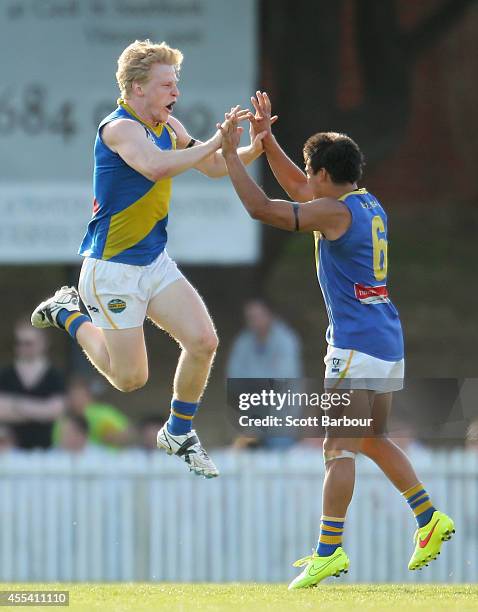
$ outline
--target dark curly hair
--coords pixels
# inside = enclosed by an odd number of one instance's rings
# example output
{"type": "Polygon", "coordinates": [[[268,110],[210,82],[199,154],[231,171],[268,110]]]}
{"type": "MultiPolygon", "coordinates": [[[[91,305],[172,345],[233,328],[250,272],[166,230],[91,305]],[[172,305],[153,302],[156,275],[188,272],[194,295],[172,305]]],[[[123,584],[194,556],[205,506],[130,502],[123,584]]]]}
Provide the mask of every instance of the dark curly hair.
{"type": "Polygon", "coordinates": [[[354,183],[360,179],[362,175],[363,168],[365,164],[363,155],[358,146],[351,138],[344,134],[332,132],[322,132],[312,136],[306,141],[303,151],[305,162],[308,162],[315,175],[322,167],[328,172],[333,182],[338,184],[349,183],[354,183]]]}

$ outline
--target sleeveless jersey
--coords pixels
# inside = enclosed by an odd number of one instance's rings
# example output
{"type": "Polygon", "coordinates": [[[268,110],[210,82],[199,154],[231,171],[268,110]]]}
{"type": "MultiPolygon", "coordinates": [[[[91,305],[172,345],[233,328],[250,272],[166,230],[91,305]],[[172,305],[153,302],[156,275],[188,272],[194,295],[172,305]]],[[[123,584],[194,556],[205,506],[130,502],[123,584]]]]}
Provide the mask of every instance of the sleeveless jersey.
{"type": "Polygon", "coordinates": [[[94,192],[93,215],[79,250],[79,254],[88,257],[141,266],[147,265],[154,261],[165,248],[167,240],[167,226],[172,179],[168,178],[153,182],[132,168],[116,153],[111,150],[102,140],[101,131],[106,124],[120,118],[127,118],[139,122],[144,128],[147,136],[160,150],[170,150],[175,148],[175,133],[169,125],[164,124],[154,127],[142,121],[124,101],[118,99],[118,108],[100,122],[94,146],[94,192]]]}
{"type": "Polygon", "coordinates": [[[398,361],[403,358],[404,350],[401,324],[397,310],[388,297],[387,284],[387,215],[378,200],[365,189],[358,189],[339,198],[348,208],[352,216],[351,224],[346,233],[336,240],[328,240],[315,231],[317,270],[318,278],[324,298],[329,320],[326,336],[328,344],[338,348],[355,350],[386,361],[398,361]]]}

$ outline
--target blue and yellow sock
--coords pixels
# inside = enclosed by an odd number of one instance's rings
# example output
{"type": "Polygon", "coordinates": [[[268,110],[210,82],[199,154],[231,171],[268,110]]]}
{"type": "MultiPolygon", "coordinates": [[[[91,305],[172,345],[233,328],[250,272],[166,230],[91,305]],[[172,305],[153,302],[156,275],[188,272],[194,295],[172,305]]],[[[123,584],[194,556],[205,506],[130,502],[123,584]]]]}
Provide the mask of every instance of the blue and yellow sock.
{"type": "Polygon", "coordinates": [[[83,323],[88,322],[92,322],[89,316],[84,314],[80,311],[70,311],[64,308],[58,312],[56,319],[59,324],[67,331],[72,338],[76,340],[76,335],[79,328],[83,323]]]}
{"type": "Polygon", "coordinates": [[[198,403],[185,402],[175,399],[173,399],[171,403],[171,411],[170,416],[167,422],[167,431],[173,435],[183,435],[191,431],[193,418],[198,408],[198,403]]]}
{"type": "Polygon", "coordinates": [[[341,518],[322,516],[321,521],[321,529],[317,549],[317,554],[322,557],[326,557],[332,555],[338,547],[342,546],[342,541],[345,518],[341,518]]]}
{"type": "Polygon", "coordinates": [[[426,525],[431,519],[433,514],[436,510],[432,504],[428,495],[422,483],[419,483],[402,493],[413,512],[417,521],[418,527],[420,528],[426,525]]]}

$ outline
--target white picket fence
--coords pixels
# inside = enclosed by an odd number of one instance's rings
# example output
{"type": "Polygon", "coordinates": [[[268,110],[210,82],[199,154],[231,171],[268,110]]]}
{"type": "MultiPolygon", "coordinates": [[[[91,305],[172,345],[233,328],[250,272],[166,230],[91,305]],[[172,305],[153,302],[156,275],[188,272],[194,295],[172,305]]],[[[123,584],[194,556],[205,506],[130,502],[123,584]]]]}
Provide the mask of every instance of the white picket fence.
{"type": "MultiPolygon", "coordinates": [[[[214,452],[222,477],[209,481],[192,476],[180,461],[158,452],[148,455],[137,450],[107,456],[94,454],[76,459],[56,453],[13,454],[0,457],[0,581],[253,581],[264,582],[287,581],[298,572],[290,564],[299,557],[309,554],[317,539],[320,515],[323,468],[320,452],[296,450],[285,452],[214,452]]],[[[407,565],[412,548],[414,519],[402,498],[368,459],[358,459],[357,485],[346,525],[345,547],[351,559],[351,569],[345,582],[476,582],[478,574],[478,453],[452,452],[418,453],[415,464],[435,503],[454,517],[457,529],[454,539],[445,545],[439,559],[421,572],[408,572],[407,565]]]]}

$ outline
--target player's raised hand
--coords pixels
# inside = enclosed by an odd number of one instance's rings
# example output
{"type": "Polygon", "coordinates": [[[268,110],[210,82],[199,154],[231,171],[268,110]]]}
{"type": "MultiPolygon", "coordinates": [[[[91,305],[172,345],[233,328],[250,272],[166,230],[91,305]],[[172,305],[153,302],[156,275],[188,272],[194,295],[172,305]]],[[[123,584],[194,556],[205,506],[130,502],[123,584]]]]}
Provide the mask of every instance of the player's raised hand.
{"type": "Polygon", "coordinates": [[[232,106],[230,111],[225,113],[225,120],[227,120],[233,116],[235,117],[238,122],[240,122],[248,119],[248,115],[250,114],[250,110],[248,109],[241,109],[240,105],[237,105],[233,107],[232,106]]]}
{"type": "Polygon", "coordinates": [[[222,138],[222,143],[221,147],[222,153],[225,156],[230,153],[236,152],[240,142],[241,134],[243,130],[238,124],[239,120],[235,112],[226,113],[227,119],[221,124],[217,124],[217,128],[221,132],[222,138]]]}
{"type": "Polygon", "coordinates": [[[268,134],[271,134],[271,125],[277,121],[278,117],[277,115],[271,116],[271,105],[270,100],[266,92],[256,91],[256,97],[251,97],[251,102],[255,111],[254,115],[251,111],[247,116],[250,122],[250,133],[251,143],[255,142],[255,136],[264,131],[268,134]]]}
{"type": "MultiPolygon", "coordinates": [[[[217,149],[221,148],[223,135],[221,131],[221,126],[225,126],[228,121],[233,117],[237,123],[248,119],[248,114],[251,112],[247,109],[242,109],[238,104],[237,106],[231,107],[230,111],[225,113],[224,117],[225,117],[223,124],[217,124],[217,131],[212,140],[214,140],[217,149]]],[[[239,137],[243,131],[243,127],[238,127],[239,137]]]]}

